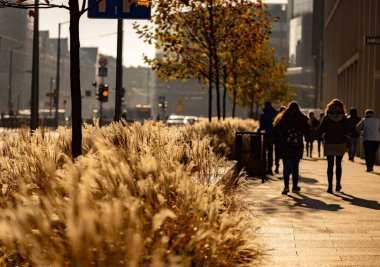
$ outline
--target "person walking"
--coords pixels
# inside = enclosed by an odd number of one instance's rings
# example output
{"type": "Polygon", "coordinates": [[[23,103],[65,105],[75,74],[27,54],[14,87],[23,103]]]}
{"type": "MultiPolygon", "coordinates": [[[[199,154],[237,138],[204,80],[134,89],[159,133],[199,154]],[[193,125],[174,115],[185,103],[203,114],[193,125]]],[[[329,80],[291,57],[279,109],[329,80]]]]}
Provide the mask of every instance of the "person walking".
{"type": "Polygon", "coordinates": [[[356,128],[357,125],[361,120],[357,113],[357,109],[351,106],[348,118],[349,136],[351,140],[351,145],[349,148],[349,153],[348,151],[350,161],[354,161],[354,158],[356,154],[358,141],[359,136],[360,136],[356,128]]]}
{"type": "Polygon", "coordinates": [[[260,132],[264,130],[265,131],[264,136],[264,149],[266,150],[268,157],[266,174],[273,175],[272,166],[273,168],[273,137],[272,133],[273,127],[273,121],[277,114],[277,110],[273,108],[271,102],[267,101],[263,110],[263,114],[260,117],[260,126],[258,130],[260,132]]]}
{"type": "MultiPolygon", "coordinates": [[[[315,137],[317,141],[318,152],[318,156],[320,159],[321,155],[321,148],[324,142],[323,143],[323,139],[322,136],[320,136],[316,134],[315,133],[315,137]]],[[[319,118],[318,121],[319,125],[320,125],[324,116],[324,113],[323,112],[319,114],[319,118]]]]}
{"type": "MultiPolygon", "coordinates": [[[[279,174],[280,156],[279,151],[280,147],[279,140],[275,138],[274,137],[275,154],[275,173],[278,174],[279,174]]],[[[286,108],[286,106],[280,106],[279,110],[278,108],[278,113],[275,119],[276,121],[277,116],[283,112],[286,108]]]]}
{"type": "Polygon", "coordinates": [[[327,166],[328,188],[327,193],[332,193],[333,180],[334,170],[334,162],[336,166],[336,191],[339,192],[342,188],[341,184],[342,170],[342,159],[347,149],[347,142],[349,138],[348,135],[349,131],[347,118],[345,114],[345,110],[343,102],[337,99],[333,99],[326,107],[325,114],[320,126],[317,131],[317,135],[322,136],[325,142],[324,145],[324,155],[327,156],[328,168],[327,166]]]}
{"type": "Polygon", "coordinates": [[[367,168],[367,172],[372,172],[376,158],[376,154],[378,149],[380,140],[380,136],[379,132],[380,130],[380,126],[379,119],[375,117],[374,111],[368,108],[365,112],[365,117],[357,125],[357,129],[360,133],[363,129],[363,142],[365,153],[365,159],[367,168]]]}
{"type": "Polygon", "coordinates": [[[309,135],[305,136],[306,145],[306,149],[307,155],[308,156],[312,158],[313,146],[313,145],[315,138],[315,132],[319,125],[319,121],[315,118],[314,112],[309,112],[309,118],[308,123],[311,130],[309,135]]]}
{"type": "Polygon", "coordinates": [[[291,173],[293,182],[292,187],[292,192],[298,192],[302,189],[298,186],[299,178],[299,164],[302,157],[304,148],[303,137],[311,132],[308,123],[308,117],[302,113],[297,102],[291,102],[283,112],[277,116],[274,122],[273,134],[278,141],[279,139],[279,154],[283,161],[283,165],[284,189],[281,193],[286,195],[289,191],[289,181],[290,175],[291,173]]]}

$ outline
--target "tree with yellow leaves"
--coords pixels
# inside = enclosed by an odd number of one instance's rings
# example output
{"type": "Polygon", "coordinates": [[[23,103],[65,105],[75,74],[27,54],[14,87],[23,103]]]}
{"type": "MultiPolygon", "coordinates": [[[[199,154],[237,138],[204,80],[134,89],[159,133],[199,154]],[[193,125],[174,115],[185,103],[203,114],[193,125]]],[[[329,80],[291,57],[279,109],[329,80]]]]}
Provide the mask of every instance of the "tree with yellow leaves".
{"type": "MultiPolygon", "coordinates": [[[[238,40],[242,39],[251,44],[266,38],[268,34],[269,22],[266,18],[265,5],[260,1],[255,2],[247,0],[208,0],[202,1],[196,0],[188,1],[187,6],[183,3],[166,0],[158,0],[152,19],[154,26],[148,27],[135,26],[141,37],[148,42],[155,42],[157,48],[163,52],[159,57],[152,59],[145,57],[146,62],[150,64],[160,77],[170,79],[196,78],[208,86],[209,100],[209,121],[212,117],[212,104],[213,90],[215,88],[217,116],[221,119],[220,94],[220,86],[221,80],[227,86],[224,73],[230,73],[236,66],[237,58],[233,59],[226,54],[235,53],[240,58],[244,57],[246,46],[242,45],[236,45],[238,40]],[[230,48],[234,44],[236,53],[230,48]]],[[[225,91],[222,99],[225,99],[225,91]]]]}

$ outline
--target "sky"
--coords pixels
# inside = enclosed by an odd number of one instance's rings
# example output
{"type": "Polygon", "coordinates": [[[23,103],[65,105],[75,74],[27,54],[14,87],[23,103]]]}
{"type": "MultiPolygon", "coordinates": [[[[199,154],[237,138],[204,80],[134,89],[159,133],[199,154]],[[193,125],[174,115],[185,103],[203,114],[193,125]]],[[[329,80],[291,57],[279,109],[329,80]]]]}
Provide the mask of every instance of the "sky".
{"type": "MultiPolygon", "coordinates": [[[[99,52],[108,55],[116,56],[116,41],[117,21],[112,19],[88,19],[85,13],[82,17],[80,23],[80,38],[82,47],[94,46],[99,47],[99,52]]],[[[135,20],[124,20],[123,56],[123,64],[126,66],[146,66],[143,60],[143,54],[144,54],[151,58],[155,55],[154,47],[143,42],[134,31],[132,25],[135,20]]],[[[63,22],[67,22],[69,19],[69,14],[67,10],[63,9],[50,9],[48,10],[41,10],[40,15],[40,30],[49,30],[51,38],[56,38],[58,35],[58,23],[63,22]]],[[[69,36],[69,24],[63,24],[61,27],[61,38],[65,38],[69,36]]],[[[287,3],[287,0],[266,0],[265,3],[287,3]]],[[[147,23],[147,21],[139,20],[138,23],[147,23]]]]}

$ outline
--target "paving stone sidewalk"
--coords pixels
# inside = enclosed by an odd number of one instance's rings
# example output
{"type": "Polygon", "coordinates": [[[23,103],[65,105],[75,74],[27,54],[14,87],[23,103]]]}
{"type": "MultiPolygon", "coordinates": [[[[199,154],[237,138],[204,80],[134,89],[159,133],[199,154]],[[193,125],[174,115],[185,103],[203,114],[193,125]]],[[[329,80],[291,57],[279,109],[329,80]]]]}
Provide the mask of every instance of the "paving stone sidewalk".
{"type": "Polygon", "coordinates": [[[256,231],[256,240],[261,252],[259,266],[380,266],[380,166],[375,166],[375,173],[366,173],[364,161],[360,160],[353,163],[344,158],[343,163],[342,191],[331,194],[326,193],[327,187],[326,171],[327,167],[327,161],[323,159],[314,159],[306,158],[300,163],[301,187],[301,193],[290,193],[286,196],[281,194],[283,187],[282,175],[271,176],[263,185],[259,179],[250,180],[249,197],[251,204],[260,226],[256,231]]]}

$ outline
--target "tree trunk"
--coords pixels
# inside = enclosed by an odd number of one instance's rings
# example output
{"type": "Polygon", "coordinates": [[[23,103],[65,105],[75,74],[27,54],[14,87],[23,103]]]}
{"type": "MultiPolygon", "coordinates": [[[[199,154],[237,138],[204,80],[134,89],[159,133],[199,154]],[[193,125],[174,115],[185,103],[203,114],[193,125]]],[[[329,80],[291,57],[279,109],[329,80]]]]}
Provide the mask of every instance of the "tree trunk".
{"type": "Polygon", "coordinates": [[[232,118],[235,118],[236,106],[236,99],[237,95],[236,88],[234,88],[233,93],[233,103],[232,114],[232,118]]]}
{"type": "Polygon", "coordinates": [[[222,106],[222,110],[223,120],[225,120],[226,116],[226,103],[227,89],[227,85],[226,87],[227,81],[227,72],[225,67],[223,70],[223,93],[222,106]]]}
{"type": "Polygon", "coordinates": [[[71,94],[72,109],[71,113],[72,119],[72,155],[74,159],[82,154],[82,132],[81,97],[80,74],[80,52],[79,29],[79,21],[80,17],[78,0],[69,0],[69,5],[71,9],[70,14],[70,72],[71,94]]]}
{"type": "MultiPolygon", "coordinates": [[[[209,104],[208,110],[209,122],[213,121],[212,120],[212,103],[213,75],[213,49],[212,30],[211,32],[210,39],[208,43],[209,57],[209,71],[208,75],[209,89],[209,104]]],[[[212,24],[213,19],[212,15],[213,1],[215,0],[210,0],[208,10],[210,14],[210,31],[212,27],[213,29],[212,24]]]]}
{"type": "Polygon", "coordinates": [[[252,95],[250,105],[250,116],[249,116],[252,120],[254,117],[254,93],[252,93],[252,95]]]}
{"type": "MultiPolygon", "coordinates": [[[[217,56],[215,56],[215,73],[216,71],[215,78],[216,93],[216,97],[217,115],[219,121],[221,118],[221,114],[220,97],[220,76],[219,65],[217,56]]],[[[214,56],[216,53],[216,51],[214,51],[214,56]]]]}
{"type": "Polygon", "coordinates": [[[259,115],[258,117],[259,111],[259,106],[256,102],[256,110],[255,119],[258,120],[258,119],[259,115]]]}
{"type": "Polygon", "coordinates": [[[217,115],[219,121],[221,117],[220,100],[220,76],[219,63],[217,50],[217,46],[214,33],[215,32],[214,25],[214,12],[213,14],[214,8],[214,0],[211,0],[210,3],[209,9],[210,17],[210,37],[212,53],[212,58],[214,59],[215,71],[215,77],[216,97],[216,101],[217,115]]]}
{"type": "Polygon", "coordinates": [[[233,98],[233,102],[232,117],[235,118],[236,106],[237,90],[237,73],[235,68],[233,75],[234,79],[234,83],[233,98]]]}
{"type": "Polygon", "coordinates": [[[209,64],[209,73],[208,78],[209,86],[208,84],[209,89],[207,90],[209,90],[208,113],[209,122],[213,121],[212,120],[212,93],[213,85],[212,87],[213,81],[212,83],[213,69],[213,62],[212,55],[210,55],[209,64]]]}

